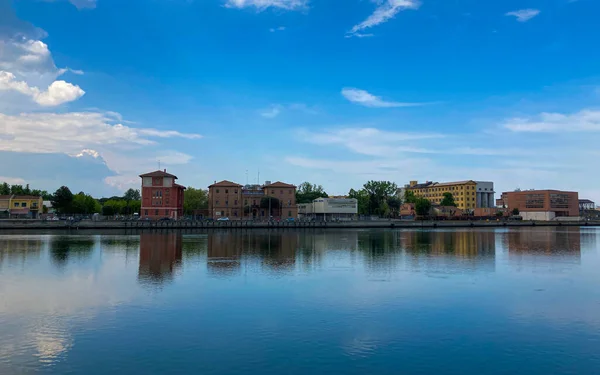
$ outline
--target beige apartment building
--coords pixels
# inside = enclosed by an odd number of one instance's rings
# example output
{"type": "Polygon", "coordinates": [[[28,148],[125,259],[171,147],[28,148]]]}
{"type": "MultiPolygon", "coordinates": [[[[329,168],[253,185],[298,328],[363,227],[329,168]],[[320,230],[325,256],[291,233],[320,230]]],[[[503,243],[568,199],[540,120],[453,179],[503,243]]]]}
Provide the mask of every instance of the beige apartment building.
{"type": "Polygon", "coordinates": [[[297,218],[298,212],[296,201],[296,186],[279,181],[272,183],[268,181],[263,185],[243,185],[230,181],[224,180],[213,184],[209,186],[209,216],[214,219],[225,218],[232,220],[248,220],[252,219],[267,220],[271,219],[278,220],[284,220],[288,218],[297,218]]]}

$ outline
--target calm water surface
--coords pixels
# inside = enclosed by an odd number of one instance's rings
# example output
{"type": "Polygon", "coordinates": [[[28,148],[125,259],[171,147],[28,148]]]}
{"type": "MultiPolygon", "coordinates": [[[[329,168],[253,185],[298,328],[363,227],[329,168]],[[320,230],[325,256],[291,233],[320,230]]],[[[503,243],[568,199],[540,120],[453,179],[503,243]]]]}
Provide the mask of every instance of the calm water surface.
{"type": "Polygon", "coordinates": [[[533,228],[523,229],[428,231],[242,231],[56,235],[0,235],[0,374],[269,374],[600,374],[600,228],[533,228]]]}

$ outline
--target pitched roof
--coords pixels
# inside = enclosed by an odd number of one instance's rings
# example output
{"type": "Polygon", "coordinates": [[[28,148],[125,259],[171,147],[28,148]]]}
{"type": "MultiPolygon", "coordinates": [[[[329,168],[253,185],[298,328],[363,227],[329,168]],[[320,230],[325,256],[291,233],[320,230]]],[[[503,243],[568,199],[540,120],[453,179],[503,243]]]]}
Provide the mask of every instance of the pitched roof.
{"type": "Polygon", "coordinates": [[[579,199],[579,203],[582,204],[582,203],[593,204],[594,202],[588,199],[579,199]]]}
{"type": "Polygon", "coordinates": [[[0,195],[0,200],[7,200],[11,198],[13,196],[11,195],[0,195]]]}
{"type": "Polygon", "coordinates": [[[163,171],[158,170],[156,171],[140,175],[139,177],[171,177],[177,179],[177,176],[174,175],[166,172],[166,169],[163,171]]]}
{"type": "Polygon", "coordinates": [[[279,187],[292,188],[296,188],[296,186],[291,184],[284,183],[280,181],[277,181],[268,185],[263,186],[263,188],[279,187]]]}
{"type": "Polygon", "coordinates": [[[209,188],[214,187],[242,187],[242,185],[226,180],[224,180],[217,183],[215,183],[209,186],[209,188]]]}
{"type": "Polygon", "coordinates": [[[174,187],[178,187],[184,189],[184,190],[187,189],[185,186],[175,183],[173,185],[174,187]]]}

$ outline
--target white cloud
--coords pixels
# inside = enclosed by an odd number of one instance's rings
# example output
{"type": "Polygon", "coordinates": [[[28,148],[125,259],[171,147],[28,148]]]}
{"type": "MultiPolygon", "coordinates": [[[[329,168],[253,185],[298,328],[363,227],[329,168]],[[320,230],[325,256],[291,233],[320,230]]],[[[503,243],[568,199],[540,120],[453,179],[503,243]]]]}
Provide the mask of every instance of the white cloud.
{"type": "Polygon", "coordinates": [[[54,81],[45,91],[41,91],[38,87],[30,87],[25,81],[17,81],[15,75],[9,72],[0,71],[0,91],[7,90],[13,90],[30,97],[38,104],[46,107],[55,106],[76,100],[85,94],[85,91],[80,88],[79,86],[73,85],[62,80],[54,81]]]}
{"type": "Polygon", "coordinates": [[[374,108],[385,108],[402,107],[406,107],[419,106],[424,104],[422,103],[416,103],[396,102],[386,101],[381,98],[371,94],[367,91],[355,88],[345,88],[340,92],[345,98],[351,102],[364,106],[374,108]]]}
{"type": "Polygon", "coordinates": [[[23,185],[26,183],[24,179],[16,177],[8,177],[0,176],[0,183],[4,183],[5,182],[12,185],[13,184],[18,184],[23,185]]]}
{"type": "Polygon", "coordinates": [[[265,110],[261,111],[260,115],[265,118],[272,119],[276,117],[280,114],[282,110],[282,106],[280,105],[272,105],[271,107],[265,110]]]}
{"type": "Polygon", "coordinates": [[[517,21],[520,22],[525,22],[537,16],[540,12],[540,10],[536,9],[521,9],[523,10],[512,11],[505,14],[507,16],[512,16],[516,17],[517,21]]]}
{"type": "Polygon", "coordinates": [[[285,31],[286,29],[286,27],[282,26],[275,28],[271,28],[268,30],[272,33],[279,31],[285,31]]]}
{"type": "Polygon", "coordinates": [[[307,8],[309,0],[226,0],[225,6],[229,8],[239,8],[237,9],[252,7],[256,8],[260,11],[264,10],[268,8],[278,8],[286,10],[302,10],[307,8]]]}
{"type": "Polygon", "coordinates": [[[558,133],[575,132],[596,132],[600,131],[600,111],[585,109],[576,113],[567,115],[558,113],[542,113],[536,117],[526,118],[513,118],[504,122],[503,126],[508,129],[514,132],[558,133]]]}
{"type": "Polygon", "coordinates": [[[119,123],[114,124],[113,120],[101,113],[89,112],[72,112],[70,113],[37,113],[13,115],[0,114],[1,133],[9,135],[11,140],[0,140],[0,150],[5,151],[49,153],[61,153],[76,154],[85,149],[97,150],[99,147],[116,146],[128,148],[156,144],[151,138],[164,138],[181,137],[191,139],[197,139],[202,136],[195,134],[189,134],[172,131],[162,131],[150,128],[136,128],[125,126],[119,123]]]}
{"type": "Polygon", "coordinates": [[[355,34],[361,31],[378,25],[384,23],[393,18],[401,11],[411,9],[415,10],[419,8],[421,4],[419,0],[373,0],[378,6],[374,12],[365,20],[359,24],[355,25],[349,32],[351,34],[355,34]]]}

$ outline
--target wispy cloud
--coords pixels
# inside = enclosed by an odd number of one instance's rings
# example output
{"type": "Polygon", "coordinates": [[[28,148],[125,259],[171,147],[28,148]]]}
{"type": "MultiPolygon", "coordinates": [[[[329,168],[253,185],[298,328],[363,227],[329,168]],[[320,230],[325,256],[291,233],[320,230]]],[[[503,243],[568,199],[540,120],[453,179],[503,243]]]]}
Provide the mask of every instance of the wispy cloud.
{"type": "Polygon", "coordinates": [[[286,27],[282,26],[275,28],[271,28],[268,30],[272,33],[274,33],[280,31],[285,31],[286,29],[286,27]]]}
{"type": "Polygon", "coordinates": [[[540,10],[536,9],[521,9],[523,10],[512,11],[505,14],[507,16],[512,16],[516,17],[517,21],[520,22],[525,22],[537,16],[540,12],[540,10]]]}
{"type": "Polygon", "coordinates": [[[287,10],[302,10],[307,8],[309,1],[307,0],[226,0],[225,6],[229,8],[235,8],[239,9],[253,7],[261,11],[270,8],[277,8],[287,10]]]}
{"type": "Polygon", "coordinates": [[[269,119],[273,119],[277,117],[281,112],[283,108],[281,105],[273,105],[270,107],[260,112],[260,115],[265,118],[269,119]]]}
{"type": "Polygon", "coordinates": [[[395,102],[382,100],[382,98],[371,94],[367,91],[355,88],[345,88],[340,92],[346,99],[353,103],[368,107],[375,108],[411,107],[423,105],[423,103],[395,102]]]}
{"type": "Polygon", "coordinates": [[[529,118],[513,118],[508,120],[503,123],[503,127],[515,132],[534,132],[538,133],[575,132],[600,132],[600,111],[585,109],[573,114],[549,113],[542,113],[537,116],[529,118]]]}
{"type": "MultiPolygon", "coordinates": [[[[350,35],[356,34],[363,30],[382,24],[395,17],[400,11],[412,9],[414,10],[419,8],[421,4],[419,0],[373,0],[378,6],[374,12],[365,20],[359,24],[355,25],[349,32],[350,35]]],[[[369,36],[369,34],[358,34],[361,35],[365,35],[369,36]]]]}
{"type": "Polygon", "coordinates": [[[307,142],[319,145],[337,145],[359,154],[373,156],[392,156],[401,153],[435,153],[436,151],[414,145],[414,141],[438,138],[442,138],[444,135],[432,133],[409,133],[384,131],[374,128],[341,128],[327,131],[322,131],[317,134],[312,133],[302,130],[298,131],[299,139],[303,139],[307,142]]]}

